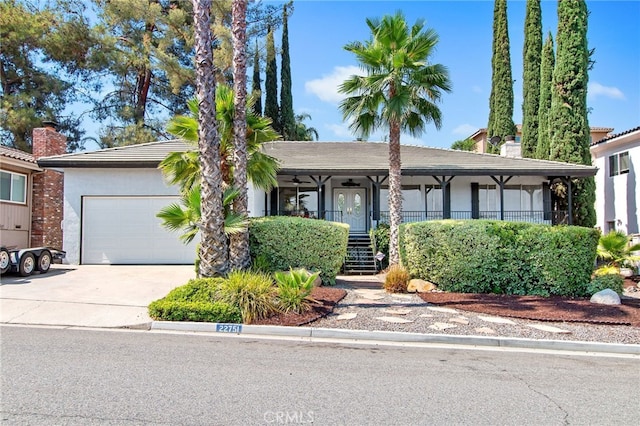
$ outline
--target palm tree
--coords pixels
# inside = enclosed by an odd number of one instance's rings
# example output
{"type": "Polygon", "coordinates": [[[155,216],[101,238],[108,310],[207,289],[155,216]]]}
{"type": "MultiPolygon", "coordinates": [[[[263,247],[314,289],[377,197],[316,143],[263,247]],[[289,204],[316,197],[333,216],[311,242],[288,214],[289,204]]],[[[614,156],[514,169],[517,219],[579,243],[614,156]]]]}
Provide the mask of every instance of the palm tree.
{"type": "MultiPolygon", "coordinates": [[[[234,89],[234,116],[233,120],[234,136],[234,147],[233,156],[235,165],[233,178],[235,186],[238,190],[238,195],[233,202],[234,213],[243,217],[247,216],[248,207],[247,188],[247,154],[246,131],[247,126],[246,117],[246,101],[247,97],[246,88],[247,79],[246,74],[246,28],[247,0],[234,0],[232,4],[233,73],[234,89]]],[[[240,232],[230,235],[230,259],[232,269],[246,269],[250,264],[249,237],[248,228],[240,232]]]]}
{"type": "Polygon", "coordinates": [[[311,119],[311,116],[307,113],[295,114],[295,127],[294,132],[295,136],[294,140],[301,141],[309,141],[318,140],[319,136],[317,129],[313,127],[307,127],[304,121],[307,119],[311,119]]]}
{"type": "MultiPolygon", "coordinates": [[[[248,178],[256,188],[267,191],[278,185],[276,175],[279,167],[276,159],[261,152],[262,143],[281,139],[280,135],[271,127],[271,120],[266,117],[256,116],[251,109],[254,99],[248,101],[248,109],[246,113],[247,173],[248,178]]],[[[234,95],[232,90],[227,85],[219,84],[216,91],[216,111],[218,127],[218,132],[220,136],[219,151],[219,160],[223,181],[228,185],[234,184],[233,179],[234,164],[233,159],[233,141],[234,95]]],[[[200,166],[197,160],[197,152],[189,150],[184,152],[174,152],[169,154],[159,165],[169,183],[175,185],[180,185],[182,191],[192,188],[200,178],[200,166]]],[[[198,139],[199,124],[197,118],[199,113],[197,101],[193,99],[188,102],[188,107],[191,112],[190,116],[177,116],[170,119],[167,125],[167,131],[171,134],[184,140],[195,144],[198,139]]]]}
{"type": "Polygon", "coordinates": [[[424,20],[419,20],[410,28],[400,11],[393,16],[387,15],[381,19],[367,19],[366,22],[372,34],[371,39],[365,42],[354,42],[346,45],[345,49],[353,53],[366,75],[349,77],[340,87],[340,92],[350,95],[341,102],[340,107],[345,119],[353,119],[349,128],[366,138],[378,128],[389,129],[389,188],[390,234],[389,261],[391,265],[399,263],[399,237],[398,232],[402,211],[400,137],[402,130],[414,136],[420,136],[430,120],[437,128],[441,128],[441,113],[436,104],[440,99],[443,91],[447,92],[451,90],[447,68],[440,64],[430,64],[428,60],[439,39],[434,30],[424,28],[424,20]]]}
{"type": "Polygon", "coordinates": [[[196,96],[199,108],[198,121],[198,147],[201,175],[201,216],[200,229],[202,236],[199,253],[199,276],[208,277],[227,274],[228,269],[228,248],[226,236],[224,230],[222,175],[220,169],[220,139],[217,127],[215,97],[216,83],[212,49],[215,39],[211,31],[211,21],[210,16],[211,0],[193,0],[195,65],[196,96]]]}
{"type": "MultiPolygon", "coordinates": [[[[179,203],[173,203],[161,210],[156,216],[163,220],[163,226],[172,231],[176,231],[180,230],[184,232],[179,238],[183,243],[188,244],[195,238],[200,230],[201,210],[201,193],[200,184],[184,192],[183,192],[179,203]]],[[[238,190],[232,187],[228,187],[223,191],[224,223],[224,232],[228,235],[234,235],[245,230],[247,225],[247,218],[237,214],[230,209],[234,200],[238,194],[238,190]]]]}
{"type": "Polygon", "coordinates": [[[600,237],[597,249],[597,256],[608,265],[618,269],[621,267],[626,267],[639,260],[640,256],[633,253],[640,251],[640,244],[631,245],[631,238],[620,231],[614,230],[600,237]]]}
{"type": "MultiPolygon", "coordinates": [[[[182,196],[180,201],[164,208],[157,216],[163,220],[163,225],[170,230],[182,230],[186,233],[179,238],[187,244],[196,236],[200,225],[200,165],[198,159],[198,150],[189,150],[184,152],[175,152],[168,154],[159,166],[169,183],[180,186],[182,196]]],[[[220,169],[223,176],[225,225],[224,232],[231,237],[246,228],[246,215],[239,215],[231,209],[232,201],[239,195],[233,180],[233,133],[234,99],[233,92],[225,85],[217,85],[216,108],[218,127],[220,138],[220,169]]],[[[264,142],[280,139],[280,135],[272,129],[270,119],[256,116],[252,111],[253,99],[249,99],[246,117],[246,128],[248,157],[247,166],[248,178],[254,186],[267,192],[277,185],[276,175],[278,168],[277,160],[260,151],[260,146],[264,142]]],[[[192,116],[177,116],[171,119],[167,126],[168,132],[189,142],[196,143],[198,136],[198,105],[194,99],[188,102],[192,116]]]]}

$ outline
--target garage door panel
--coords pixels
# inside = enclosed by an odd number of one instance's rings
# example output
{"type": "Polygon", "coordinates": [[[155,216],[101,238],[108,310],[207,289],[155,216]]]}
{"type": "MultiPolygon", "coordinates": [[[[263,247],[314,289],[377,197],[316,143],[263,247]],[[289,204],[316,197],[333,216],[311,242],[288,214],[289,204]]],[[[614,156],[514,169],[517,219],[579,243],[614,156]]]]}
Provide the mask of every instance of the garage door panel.
{"type": "Polygon", "coordinates": [[[178,201],[178,197],[85,197],[83,203],[82,264],[190,264],[194,262],[197,242],[194,240],[190,245],[184,245],[178,238],[180,232],[170,232],[161,226],[161,220],[155,216],[163,207],[178,201]]]}

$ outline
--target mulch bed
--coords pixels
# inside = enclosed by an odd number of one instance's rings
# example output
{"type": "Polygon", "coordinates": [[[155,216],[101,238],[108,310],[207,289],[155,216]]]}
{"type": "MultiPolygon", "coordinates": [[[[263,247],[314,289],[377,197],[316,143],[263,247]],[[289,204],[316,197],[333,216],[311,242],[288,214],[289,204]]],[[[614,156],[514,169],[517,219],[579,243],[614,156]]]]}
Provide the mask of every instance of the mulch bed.
{"type": "Polygon", "coordinates": [[[614,306],[593,304],[587,299],[574,299],[559,297],[516,296],[506,295],[450,293],[423,293],[419,295],[425,302],[437,305],[445,305],[467,311],[492,315],[551,322],[576,322],[600,324],[630,325],[640,327],[640,300],[624,299],[621,305],[614,306]]]}
{"type": "Polygon", "coordinates": [[[313,303],[308,311],[301,314],[291,313],[281,314],[253,322],[252,324],[267,325],[292,326],[300,326],[305,325],[324,317],[333,311],[334,307],[346,296],[347,292],[343,289],[327,287],[317,287],[312,290],[311,297],[318,302],[313,303]]]}
{"type": "MultiPolygon", "coordinates": [[[[458,293],[433,292],[418,294],[425,302],[436,305],[444,305],[467,311],[492,315],[551,322],[574,322],[600,324],[640,326],[640,298],[622,298],[622,305],[613,306],[593,304],[586,298],[549,297],[458,293]]],[[[316,287],[310,296],[318,302],[312,304],[310,310],[301,314],[290,313],[281,314],[254,322],[261,325],[302,326],[327,316],[347,294],[343,289],[328,287],[316,287]]],[[[625,280],[625,286],[635,286],[640,276],[625,280]]]]}
{"type": "MultiPolygon", "coordinates": [[[[622,305],[601,305],[591,303],[588,298],[547,297],[486,294],[474,294],[433,292],[418,294],[424,301],[437,305],[445,305],[467,311],[486,314],[542,321],[561,322],[580,322],[585,323],[640,326],[640,299],[632,298],[622,298],[622,305]]],[[[625,286],[635,285],[634,281],[626,279],[625,286]]]]}

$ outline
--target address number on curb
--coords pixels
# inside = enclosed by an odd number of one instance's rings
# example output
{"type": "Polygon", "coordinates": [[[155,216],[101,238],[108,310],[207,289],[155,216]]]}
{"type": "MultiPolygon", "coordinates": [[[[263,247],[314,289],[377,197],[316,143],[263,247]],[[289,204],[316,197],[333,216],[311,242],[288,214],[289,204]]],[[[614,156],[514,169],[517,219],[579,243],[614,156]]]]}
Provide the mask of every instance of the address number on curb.
{"type": "Polygon", "coordinates": [[[242,325],[240,324],[217,324],[216,327],[216,332],[229,333],[241,333],[242,331],[242,325]]]}

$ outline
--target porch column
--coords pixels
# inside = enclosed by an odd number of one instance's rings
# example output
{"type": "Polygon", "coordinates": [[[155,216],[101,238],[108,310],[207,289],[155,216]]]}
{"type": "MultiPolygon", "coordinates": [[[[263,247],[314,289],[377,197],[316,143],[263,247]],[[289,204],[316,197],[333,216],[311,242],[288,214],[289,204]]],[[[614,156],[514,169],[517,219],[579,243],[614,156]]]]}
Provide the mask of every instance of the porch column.
{"type": "Polygon", "coordinates": [[[572,181],[570,176],[566,177],[567,184],[567,188],[568,212],[567,210],[568,218],[568,225],[572,225],[573,224],[573,220],[572,216],[573,212],[572,203],[572,181]]]}
{"type": "Polygon", "coordinates": [[[451,219],[451,210],[449,188],[449,184],[455,176],[442,176],[442,178],[436,176],[432,176],[440,185],[442,189],[443,205],[443,219],[451,219]]]}
{"type": "Polygon", "coordinates": [[[322,176],[318,176],[317,179],[313,176],[309,176],[316,185],[317,187],[317,197],[318,215],[318,219],[325,219],[325,204],[324,189],[324,185],[332,176],[328,176],[322,179],[322,176]]]}
{"type": "Polygon", "coordinates": [[[504,220],[504,185],[514,176],[510,176],[506,179],[504,179],[504,176],[499,176],[499,180],[494,176],[490,176],[499,187],[500,189],[500,220],[504,220]]]}
{"type": "Polygon", "coordinates": [[[367,178],[371,181],[373,185],[372,202],[372,220],[378,221],[380,217],[380,192],[381,186],[388,177],[388,175],[381,178],[376,175],[375,180],[371,177],[367,176],[367,178]]]}

